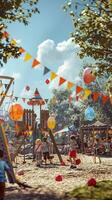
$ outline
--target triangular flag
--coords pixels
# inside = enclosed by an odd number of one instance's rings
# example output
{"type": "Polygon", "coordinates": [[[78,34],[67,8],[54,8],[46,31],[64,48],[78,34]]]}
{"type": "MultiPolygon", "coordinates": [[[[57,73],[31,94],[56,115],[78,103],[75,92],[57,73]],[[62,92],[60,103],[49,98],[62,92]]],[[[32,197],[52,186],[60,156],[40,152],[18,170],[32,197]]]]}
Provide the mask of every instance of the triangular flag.
{"type": "Polygon", "coordinates": [[[102,100],[103,104],[105,104],[109,98],[109,96],[103,95],[102,96],[102,100]]]}
{"type": "Polygon", "coordinates": [[[47,78],[45,81],[46,84],[49,84],[50,82],[49,78],[48,80],[47,78]]]}
{"type": "Polygon", "coordinates": [[[67,84],[67,88],[68,90],[72,88],[74,85],[74,83],[68,81],[67,84]]]}
{"type": "Polygon", "coordinates": [[[22,99],[25,104],[25,100],[27,99],[23,98],[22,99]]]}
{"type": "Polygon", "coordinates": [[[5,31],[2,36],[2,38],[8,38],[9,37],[9,33],[5,31]]]}
{"type": "Polygon", "coordinates": [[[36,97],[41,95],[40,94],[37,88],[36,89],[34,93],[35,98],[36,97]]]}
{"type": "Polygon", "coordinates": [[[92,93],[90,89],[84,89],[84,97],[86,98],[92,93]]]}
{"type": "Polygon", "coordinates": [[[18,99],[18,97],[15,97],[16,102],[18,99]]]}
{"type": "Polygon", "coordinates": [[[76,94],[80,93],[83,89],[82,87],[78,86],[76,86],[76,94]]]}
{"type": "Polygon", "coordinates": [[[7,88],[8,84],[5,84],[5,90],[7,88]]]}
{"type": "Polygon", "coordinates": [[[36,59],[34,59],[32,65],[33,68],[41,63],[36,59]]]}
{"type": "Polygon", "coordinates": [[[60,77],[59,84],[59,86],[63,84],[65,82],[67,82],[65,81],[67,80],[62,77],[60,77]]]}
{"type": "Polygon", "coordinates": [[[11,42],[12,45],[16,45],[17,43],[15,39],[12,39],[11,42]]]}
{"type": "Polygon", "coordinates": [[[97,101],[99,96],[100,96],[100,93],[98,92],[93,92],[92,95],[93,101],[96,102],[97,101]]]}
{"type": "Polygon", "coordinates": [[[21,48],[19,48],[19,52],[21,53],[25,53],[25,49],[21,48]]]}
{"type": "Polygon", "coordinates": [[[28,53],[26,53],[24,59],[24,61],[27,61],[31,59],[33,57],[28,53]]]}
{"type": "Polygon", "coordinates": [[[47,74],[47,73],[51,70],[46,67],[44,67],[44,70],[43,75],[47,74]]]}
{"type": "Polygon", "coordinates": [[[46,104],[47,103],[49,99],[45,99],[46,104]]]}
{"type": "Polygon", "coordinates": [[[53,72],[51,72],[50,77],[50,81],[51,81],[57,77],[57,74],[53,72]]]}

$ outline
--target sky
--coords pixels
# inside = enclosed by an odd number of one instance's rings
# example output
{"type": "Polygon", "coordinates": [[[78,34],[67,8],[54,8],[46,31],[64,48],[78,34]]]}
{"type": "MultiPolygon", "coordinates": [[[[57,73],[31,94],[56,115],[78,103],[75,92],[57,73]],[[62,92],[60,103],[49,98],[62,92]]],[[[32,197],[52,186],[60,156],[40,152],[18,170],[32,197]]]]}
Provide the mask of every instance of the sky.
{"type": "MultiPolygon", "coordinates": [[[[50,73],[43,77],[43,66],[47,67],[60,76],[67,79],[69,81],[74,82],[78,80],[78,76],[82,65],[84,61],[80,60],[77,54],[79,49],[78,45],[74,45],[70,37],[70,34],[73,30],[72,22],[68,13],[65,13],[62,8],[62,7],[66,0],[39,0],[38,7],[40,11],[40,14],[33,15],[33,17],[28,21],[30,22],[28,26],[24,26],[23,24],[17,23],[13,23],[8,25],[8,31],[13,39],[16,39],[20,45],[29,53],[34,57],[32,58],[36,58],[42,63],[37,68],[33,69],[32,66],[32,60],[25,62],[23,61],[24,55],[17,59],[13,59],[9,60],[7,64],[0,70],[0,75],[9,75],[15,78],[14,91],[14,95],[19,97],[28,98],[32,97],[36,87],[38,89],[42,98],[50,98],[52,95],[52,89],[58,87],[58,77],[50,85],[46,85],[45,80],[50,78],[50,73]],[[30,86],[30,91],[26,92],[25,88],[27,85],[30,86]]],[[[26,107],[26,103],[22,106],[26,107]]]]}

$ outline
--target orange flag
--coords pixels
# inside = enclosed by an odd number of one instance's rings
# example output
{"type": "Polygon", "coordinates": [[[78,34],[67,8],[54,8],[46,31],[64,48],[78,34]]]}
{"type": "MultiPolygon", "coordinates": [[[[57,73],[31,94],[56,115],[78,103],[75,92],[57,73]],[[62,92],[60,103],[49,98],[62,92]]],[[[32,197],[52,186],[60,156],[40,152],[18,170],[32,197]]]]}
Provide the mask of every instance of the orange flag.
{"type": "Polygon", "coordinates": [[[66,79],[65,79],[61,77],[60,76],[59,85],[59,86],[63,84],[65,81],[66,83],[66,79]]]}
{"type": "Polygon", "coordinates": [[[25,51],[25,49],[21,48],[19,48],[19,52],[22,53],[26,52],[25,51]]]}
{"type": "Polygon", "coordinates": [[[102,100],[103,104],[105,104],[109,98],[109,96],[103,95],[102,96],[102,100]]]}
{"type": "Polygon", "coordinates": [[[96,102],[97,101],[99,96],[100,96],[100,93],[98,92],[93,92],[92,95],[93,101],[96,102]]]}
{"type": "Polygon", "coordinates": [[[78,86],[76,86],[76,94],[80,93],[83,89],[82,87],[78,86]]]}
{"type": "Polygon", "coordinates": [[[36,59],[34,59],[32,65],[33,68],[41,63],[36,59]]]}
{"type": "Polygon", "coordinates": [[[68,81],[67,84],[67,88],[68,90],[72,88],[74,85],[74,83],[68,81]]]}

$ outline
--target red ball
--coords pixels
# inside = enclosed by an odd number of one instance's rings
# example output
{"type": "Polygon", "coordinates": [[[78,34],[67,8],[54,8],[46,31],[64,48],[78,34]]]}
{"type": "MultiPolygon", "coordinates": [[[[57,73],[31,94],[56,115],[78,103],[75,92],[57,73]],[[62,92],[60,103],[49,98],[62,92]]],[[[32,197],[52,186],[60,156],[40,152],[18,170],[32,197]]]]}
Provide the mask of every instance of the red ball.
{"type": "Polygon", "coordinates": [[[83,73],[83,79],[85,83],[85,84],[89,84],[95,80],[96,78],[94,74],[93,74],[91,69],[90,68],[86,68],[83,73]]]}
{"type": "Polygon", "coordinates": [[[80,159],[76,159],[76,165],[78,165],[82,162],[81,161],[80,159]]]}
{"type": "Polygon", "coordinates": [[[45,84],[49,84],[50,82],[48,78],[45,82],[47,83],[45,84]]]}
{"type": "Polygon", "coordinates": [[[56,181],[61,182],[63,180],[63,176],[61,175],[57,175],[55,178],[56,181]]]}
{"type": "Polygon", "coordinates": [[[87,185],[90,186],[96,186],[96,180],[93,178],[92,178],[88,180],[87,185]]]}

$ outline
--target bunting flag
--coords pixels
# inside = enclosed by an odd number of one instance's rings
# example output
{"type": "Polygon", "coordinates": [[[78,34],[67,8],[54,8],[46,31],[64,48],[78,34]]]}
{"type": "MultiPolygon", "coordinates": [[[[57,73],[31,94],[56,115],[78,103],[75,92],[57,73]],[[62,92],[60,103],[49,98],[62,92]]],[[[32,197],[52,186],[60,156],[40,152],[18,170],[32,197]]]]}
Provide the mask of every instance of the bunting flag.
{"type": "Polygon", "coordinates": [[[25,49],[21,48],[19,48],[19,52],[21,53],[25,53],[25,49]]]}
{"type": "Polygon", "coordinates": [[[49,71],[51,70],[46,67],[44,67],[44,70],[43,75],[46,75],[48,72],[49,74],[49,71]]]}
{"type": "Polygon", "coordinates": [[[76,95],[82,91],[83,91],[83,88],[79,86],[76,86],[76,95]]]}
{"type": "Polygon", "coordinates": [[[92,92],[91,91],[91,90],[86,88],[85,90],[84,88],[84,99],[85,99],[89,98],[87,97],[90,96],[92,92]]]}
{"type": "Polygon", "coordinates": [[[9,33],[5,31],[2,36],[3,40],[5,38],[6,40],[9,36],[9,33]]]}
{"type": "Polygon", "coordinates": [[[96,102],[97,101],[99,96],[100,96],[100,93],[98,92],[93,92],[92,95],[93,101],[96,102]]]}
{"type": "Polygon", "coordinates": [[[46,104],[49,100],[50,99],[45,99],[46,104]]]}
{"type": "Polygon", "coordinates": [[[50,81],[51,81],[57,77],[57,74],[53,72],[51,72],[50,75],[50,81]]]}
{"type": "Polygon", "coordinates": [[[45,81],[46,84],[49,84],[50,82],[49,78],[48,80],[47,78],[45,81]]]}
{"type": "Polygon", "coordinates": [[[34,59],[32,65],[33,68],[40,64],[40,62],[36,59],[34,59]]]}
{"type": "Polygon", "coordinates": [[[24,61],[27,61],[31,59],[33,57],[28,53],[26,53],[24,59],[24,61]]]}
{"type": "Polygon", "coordinates": [[[102,101],[104,105],[107,101],[108,101],[109,97],[105,95],[102,95],[102,101]]]}
{"type": "Polygon", "coordinates": [[[27,99],[23,98],[22,99],[25,104],[25,100],[27,99]]]}
{"type": "Polygon", "coordinates": [[[15,39],[12,39],[11,42],[12,45],[16,45],[17,43],[15,39]]]}
{"type": "Polygon", "coordinates": [[[62,77],[60,77],[59,82],[59,86],[66,82],[66,81],[67,80],[62,77]]]}
{"type": "Polygon", "coordinates": [[[7,88],[8,84],[5,84],[5,90],[7,88]]]}
{"type": "Polygon", "coordinates": [[[68,81],[67,84],[67,89],[70,90],[74,85],[74,83],[68,81]]]}
{"type": "Polygon", "coordinates": [[[18,97],[15,97],[16,102],[18,99],[18,97]]]}

